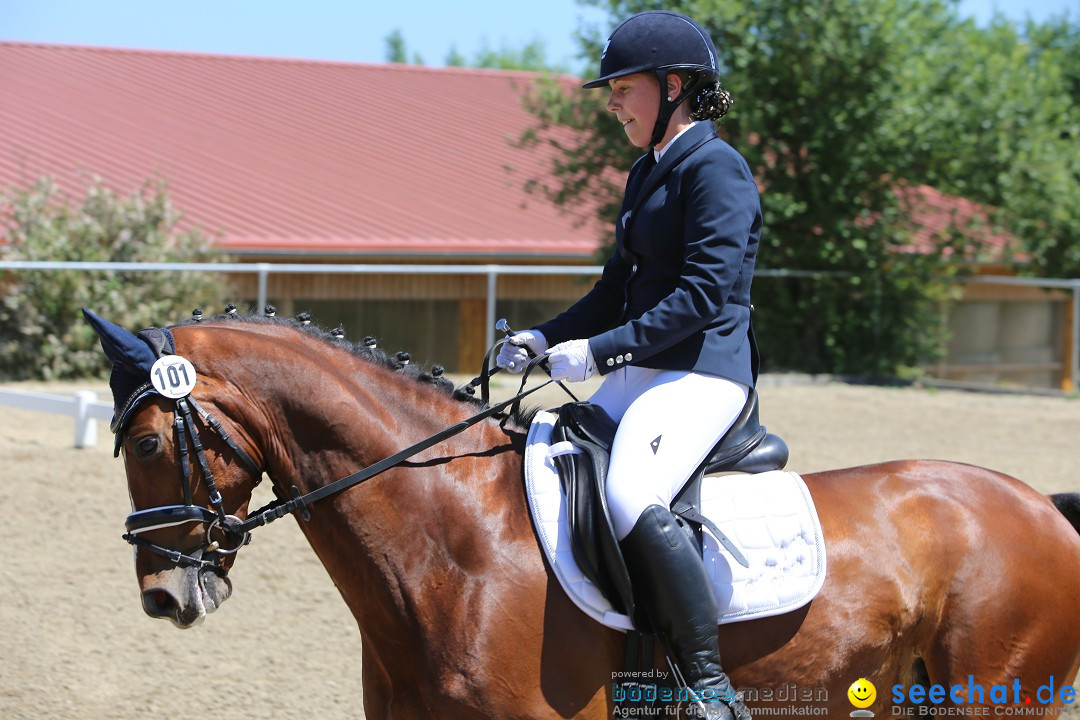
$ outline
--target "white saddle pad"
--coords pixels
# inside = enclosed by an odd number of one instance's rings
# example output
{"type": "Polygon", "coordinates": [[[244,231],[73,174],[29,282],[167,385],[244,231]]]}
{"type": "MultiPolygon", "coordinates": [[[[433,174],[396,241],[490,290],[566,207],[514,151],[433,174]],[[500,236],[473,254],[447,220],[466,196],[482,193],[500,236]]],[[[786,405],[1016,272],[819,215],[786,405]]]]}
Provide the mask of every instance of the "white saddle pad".
{"type": "MultiPolygon", "coordinates": [[[[704,532],[704,561],[720,606],[719,624],[786,613],[810,602],[823,585],[826,569],[826,553],[821,527],[811,496],[800,476],[792,472],[775,471],[751,475],[742,474],[707,476],[702,483],[702,513],[713,521],[744,554],[751,567],[743,568],[720,545],[706,528],[704,532]]],[[[526,490],[534,526],[551,567],[567,594],[582,611],[606,626],[624,630],[634,629],[630,618],[616,610],[580,570],[574,558],[566,520],[566,504],[552,456],[550,441],[556,415],[539,411],[529,431],[525,459],[526,490]]]]}

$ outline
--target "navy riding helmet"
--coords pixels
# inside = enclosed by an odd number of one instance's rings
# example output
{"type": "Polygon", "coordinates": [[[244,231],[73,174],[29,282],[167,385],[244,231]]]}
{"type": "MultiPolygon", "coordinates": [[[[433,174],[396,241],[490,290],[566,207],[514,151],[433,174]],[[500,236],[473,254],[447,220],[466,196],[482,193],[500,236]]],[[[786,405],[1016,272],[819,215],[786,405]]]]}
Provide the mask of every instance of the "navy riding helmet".
{"type": "Polygon", "coordinates": [[[601,58],[600,77],[582,85],[583,89],[606,86],[611,79],[636,73],[653,72],[660,83],[660,110],[652,135],[651,145],[657,144],[664,134],[673,112],[680,103],[697,92],[704,86],[717,81],[719,76],[716,48],[707,31],[690,17],[671,11],[656,10],[643,12],[630,17],[614,29],[608,39],[601,58]],[[668,72],[681,70],[688,73],[689,79],[680,95],[668,101],[665,90],[668,72]]]}

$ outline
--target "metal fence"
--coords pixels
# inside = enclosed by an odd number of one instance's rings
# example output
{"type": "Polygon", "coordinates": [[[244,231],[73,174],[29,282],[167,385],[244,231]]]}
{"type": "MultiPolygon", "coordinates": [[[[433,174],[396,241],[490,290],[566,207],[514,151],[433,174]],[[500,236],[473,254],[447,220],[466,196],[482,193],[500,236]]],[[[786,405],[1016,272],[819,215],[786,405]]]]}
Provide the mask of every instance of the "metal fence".
{"type": "Polygon", "coordinates": [[[263,308],[269,303],[268,288],[271,275],[283,274],[368,275],[436,275],[479,276],[486,278],[485,347],[490,347],[494,340],[499,277],[520,275],[597,276],[602,270],[601,266],[477,265],[347,264],[257,263],[179,263],[0,261],[0,270],[138,271],[153,272],[209,272],[239,275],[254,275],[257,279],[256,308],[263,308]]]}
{"type": "MultiPolygon", "coordinates": [[[[423,276],[459,276],[482,280],[484,347],[489,347],[494,341],[497,301],[506,290],[500,291],[500,279],[524,276],[586,277],[599,275],[601,266],[500,265],[348,264],[287,263],[152,263],[13,261],[0,261],[0,270],[20,271],[55,270],[98,271],[166,271],[215,272],[254,280],[256,308],[266,307],[271,278],[282,275],[423,276]]],[[[991,358],[984,364],[987,370],[1003,375],[1041,368],[1056,368],[1063,380],[1058,389],[1080,390],[1080,279],[1027,278],[995,276],[972,276],[951,281],[971,285],[1019,288],[1057,294],[1051,301],[1062,310],[1053,330],[1055,337],[1052,361],[1030,362],[1005,362],[991,358]]],[[[829,273],[761,269],[755,274],[761,277],[818,277],[829,273]]],[[[947,375],[962,367],[962,363],[947,360],[927,367],[931,374],[947,375]]]]}

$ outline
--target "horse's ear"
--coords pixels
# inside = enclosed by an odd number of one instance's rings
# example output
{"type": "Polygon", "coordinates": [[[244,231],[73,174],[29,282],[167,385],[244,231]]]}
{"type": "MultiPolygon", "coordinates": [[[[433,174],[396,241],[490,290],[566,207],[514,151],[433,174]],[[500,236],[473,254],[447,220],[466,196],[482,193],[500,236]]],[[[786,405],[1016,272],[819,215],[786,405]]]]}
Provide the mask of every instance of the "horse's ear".
{"type": "Polygon", "coordinates": [[[105,354],[114,364],[119,365],[131,371],[141,371],[147,374],[157,358],[150,346],[136,335],[116,324],[102,318],[83,307],[82,311],[85,318],[98,335],[105,354]]]}

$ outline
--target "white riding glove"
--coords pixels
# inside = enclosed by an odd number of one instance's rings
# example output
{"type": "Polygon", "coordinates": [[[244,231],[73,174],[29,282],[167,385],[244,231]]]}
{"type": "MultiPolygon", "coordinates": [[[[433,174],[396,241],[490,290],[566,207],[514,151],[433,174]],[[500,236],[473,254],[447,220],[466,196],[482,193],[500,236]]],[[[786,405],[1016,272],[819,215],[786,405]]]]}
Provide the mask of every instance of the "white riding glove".
{"type": "Polygon", "coordinates": [[[553,380],[566,380],[570,382],[581,382],[591,377],[595,369],[595,362],[587,339],[580,339],[563,342],[551,348],[548,357],[550,369],[550,375],[553,380]]]}
{"type": "Polygon", "coordinates": [[[496,366],[515,374],[522,372],[530,360],[526,347],[535,355],[543,354],[548,349],[548,342],[542,333],[537,330],[527,330],[518,333],[508,338],[508,342],[502,345],[496,360],[496,366]]]}

